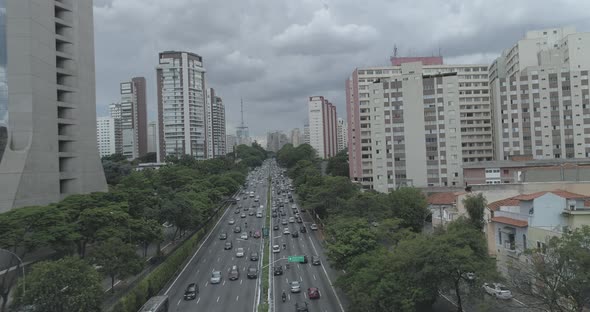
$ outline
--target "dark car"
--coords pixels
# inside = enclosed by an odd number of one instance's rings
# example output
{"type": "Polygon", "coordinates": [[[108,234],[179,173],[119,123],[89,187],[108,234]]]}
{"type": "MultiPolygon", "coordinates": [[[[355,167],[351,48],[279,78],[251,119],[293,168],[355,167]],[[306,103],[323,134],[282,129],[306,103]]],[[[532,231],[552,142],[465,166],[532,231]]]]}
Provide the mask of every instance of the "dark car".
{"type": "Polygon", "coordinates": [[[320,298],[320,294],[319,289],[315,287],[308,288],[308,291],[307,291],[309,299],[318,299],[320,298]]]}
{"type": "Polygon", "coordinates": [[[224,248],[226,250],[231,250],[232,248],[232,243],[233,242],[229,241],[225,243],[224,248]]]}
{"type": "Polygon", "coordinates": [[[276,224],[273,226],[273,230],[279,230],[279,226],[280,225],[276,224]]]}
{"type": "Polygon", "coordinates": [[[241,227],[240,226],[236,226],[234,229],[234,233],[241,233],[241,227]]]}
{"type": "Polygon", "coordinates": [[[227,233],[222,233],[219,235],[219,239],[222,240],[226,240],[227,238],[227,233]]]}
{"type": "Polygon", "coordinates": [[[303,222],[301,217],[297,217],[296,220],[296,222],[301,224],[303,222]]]}
{"type": "Polygon", "coordinates": [[[250,210],[248,213],[249,216],[254,216],[255,214],[254,210],[250,210]]]}
{"type": "Polygon", "coordinates": [[[240,212],[240,209],[236,209],[234,213],[237,214],[241,213],[240,212]]]}
{"type": "Polygon", "coordinates": [[[308,307],[308,306],[307,302],[303,302],[299,303],[295,303],[295,310],[297,312],[309,312],[308,307]]]}
{"type": "Polygon", "coordinates": [[[312,256],[312,265],[321,265],[321,262],[319,256],[314,256],[316,255],[312,256]]]}
{"type": "Polygon", "coordinates": [[[301,226],[300,228],[300,232],[302,233],[306,233],[307,231],[306,227],[305,226],[301,226]]]}
{"type": "Polygon", "coordinates": [[[301,263],[307,264],[308,263],[308,259],[307,255],[303,255],[303,262],[301,263]]]}
{"type": "Polygon", "coordinates": [[[184,294],[184,300],[191,300],[195,299],[198,292],[198,286],[194,283],[192,283],[187,286],[187,287],[184,294]]]}
{"type": "Polygon", "coordinates": [[[256,279],[258,275],[258,271],[256,267],[254,266],[249,266],[248,269],[247,274],[247,278],[250,279],[256,279]]]}
{"type": "Polygon", "coordinates": [[[258,261],[259,258],[258,253],[259,252],[251,252],[250,256],[250,260],[253,261],[258,261]]]}
{"type": "Polygon", "coordinates": [[[292,237],[293,238],[297,238],[299,237],[299,233],[296,231],[294,231],[291,233],[292,237]]]}
{"type": "Polygon", "coordinates": [[[273,274],[274,276],[283,275],[283,270],[282,266],[275,266],[273,272],[273,274]]]}
{"type": "Polygon", "coordinates": [[[277,218],[278,216],[276,212],[272,212],[272,218],[277,218]]]}
{"type": "Polygon", "coordinates": [[[239,270],[237,266],[235,265],[233,265],[230,270],[229,273],[228,278],[233,281],[239,279],[239,270]]]}

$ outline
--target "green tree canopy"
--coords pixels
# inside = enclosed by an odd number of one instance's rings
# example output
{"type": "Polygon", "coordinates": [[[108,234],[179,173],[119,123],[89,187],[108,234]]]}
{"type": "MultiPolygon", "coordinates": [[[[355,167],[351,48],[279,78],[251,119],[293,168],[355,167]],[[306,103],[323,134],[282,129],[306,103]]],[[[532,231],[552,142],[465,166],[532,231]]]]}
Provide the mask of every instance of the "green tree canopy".
{"type": "Polygon", "coordinates": [[[137,255],[135,247],[122,241],[120,238],[111,238],[102,242],[92,251],[91,260],[93,264],[99,266],[99,271],[111,278],[111,291],[114,292],[114,284],[117,277],[121,278],[138,273],[141,271],[143,263],[142,259],[137,255]]]}
{"type": "Polygon", "coordinates": [[[487,202],[485,198],[481,192],[476,195],[472,195],[468,196],[464,199],[463,198],[463,203],[467,212],[469,216],[469,219],[473,225],[482,232],[485,224],[484,215],[485,209],[487,202]]]}

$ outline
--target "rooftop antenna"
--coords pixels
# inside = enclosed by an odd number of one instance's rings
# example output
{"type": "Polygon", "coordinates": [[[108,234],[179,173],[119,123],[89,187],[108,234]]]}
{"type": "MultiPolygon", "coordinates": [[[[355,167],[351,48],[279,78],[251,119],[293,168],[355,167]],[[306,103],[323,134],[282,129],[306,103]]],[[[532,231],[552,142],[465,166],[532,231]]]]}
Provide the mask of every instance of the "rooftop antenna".
{"type": "Polygon", "coordinates": [[[397,57],[397,54],[398,50],[396,44],[394,44],[394,47],[393,54],[394,52],[393,56],[396,57],[397,57]]]}
{"type": "Polygon", "coordinates": [[[244,117],[243,112],[244,114],[243,107],[243,100],[241,97],[241,127],[244,127],[244,117]]]}

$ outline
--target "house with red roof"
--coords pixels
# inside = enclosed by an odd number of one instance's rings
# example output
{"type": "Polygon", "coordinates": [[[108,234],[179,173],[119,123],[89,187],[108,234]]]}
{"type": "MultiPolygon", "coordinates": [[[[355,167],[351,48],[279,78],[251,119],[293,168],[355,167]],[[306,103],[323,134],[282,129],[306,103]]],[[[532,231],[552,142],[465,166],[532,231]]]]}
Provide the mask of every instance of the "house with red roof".
{"type": "Polygon", "coordinates": [[[464,214],[464,212],[459,210],[460,204],[460,196],[466,194],[465,192],[442,192],[438,193],[433,193],[427,197],[428,207],[432,215],[432,227],[445,226],[450,222],[457,219],[459,216],[464,214]]]}

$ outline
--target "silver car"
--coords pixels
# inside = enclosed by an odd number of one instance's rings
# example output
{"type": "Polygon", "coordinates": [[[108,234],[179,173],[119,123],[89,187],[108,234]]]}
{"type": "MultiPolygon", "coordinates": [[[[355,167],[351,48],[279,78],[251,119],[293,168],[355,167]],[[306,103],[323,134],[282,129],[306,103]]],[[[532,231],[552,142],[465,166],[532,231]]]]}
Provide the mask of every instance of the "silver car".
{"type": "Polygon", "coordinates": [[[221,282],[222,276],[220,271],[213,271],[212,274],[210,281],[211,284],[217,284],[221,282]]]}
{"type": "Polygon", "coordinates": [[[301,286],[299,281],[292,281],[290,284],[290,289],[291,293],[297,293],[301,292],[301,286]]]}

